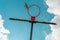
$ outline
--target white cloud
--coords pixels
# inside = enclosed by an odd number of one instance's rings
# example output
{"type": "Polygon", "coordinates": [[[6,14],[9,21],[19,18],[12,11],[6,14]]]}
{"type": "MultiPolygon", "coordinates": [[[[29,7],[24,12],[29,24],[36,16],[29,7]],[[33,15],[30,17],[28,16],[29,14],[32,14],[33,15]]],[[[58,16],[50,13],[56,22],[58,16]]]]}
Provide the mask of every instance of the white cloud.
{"type": "Polygon", "coordinates": [[[50,25],[51,27],[52,33],[48,35],[47,34],[46,40],[60,40],[60,21],[59,23],[60,19],[59,17],[60,17],[60,16],[56,16],[55,15],[54,19],[51,20],[56,23],[58,24],[56,25],[50,25]]]}
{"type": "Polygon", "coordinates": [[[56,15],[60,15],[60,0],[46,0],[46,3],[48,6],[49,7],[47,11],[56,15]]]}
{"type": "Polygon", "coordinates": [[[57,15],[50,21],[57,23],[57,25],[50,25],[51,27],[52,33],[51,33],[48,35],[47,36],[45,40],[60,40],[60,0],[46,0],[46,4],[48,5],[48,9],[46,10],[50,13],[54,13],[52,14],[57,15]]]}
{"type": "Polygon", "coordinates": [[[0,40],[8,40],[8,34],[10,33],[9,30],[5,29],[3,25],[4,20],[2,20],[2,16],[0,14],[0,40]]]}

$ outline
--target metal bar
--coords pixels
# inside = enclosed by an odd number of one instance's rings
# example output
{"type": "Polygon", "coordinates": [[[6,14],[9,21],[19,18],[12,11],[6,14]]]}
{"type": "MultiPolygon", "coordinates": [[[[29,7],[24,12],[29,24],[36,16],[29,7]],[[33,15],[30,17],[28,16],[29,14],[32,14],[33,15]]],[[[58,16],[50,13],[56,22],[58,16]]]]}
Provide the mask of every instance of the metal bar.
{"type": "Polygon", "coordinates": [[[30,40],[32,40],[33,28],[33,22],[31,22],[31,27],[30,36],[30,40]]]}
{"type": "Polygon", "coordinates": [[[50,22],[38,21],[33,21],[36,23],[48,24],[57,25],[56,23],[50,22]]]}
{"type": "Polygon", "coordinates": [[[21,21],[30,22],[29,20],[17,18],[8,18],[11,20],[21,21]]]}
{"type": "Polygon", "coordinates": [[[10,20],[22,21],[28,22],[39,23],[47,24],[58,25],[55,23],[51,22],[39,21],[33,21],[24,19],[16,18],[10,18],[10,20]]]}
{"type": "Polygon", "coordinates": [[[33,30],[33,25],[34,23],[38,23],[49,24],[57,25],[58,24],[49,22],[39,21],[33,21],[24,19],[14,18],[10,18],[10,20],[12,20],[23,21],[30,22],[31,24],[30,36],[30,40],[32,40],[33,30]]]}

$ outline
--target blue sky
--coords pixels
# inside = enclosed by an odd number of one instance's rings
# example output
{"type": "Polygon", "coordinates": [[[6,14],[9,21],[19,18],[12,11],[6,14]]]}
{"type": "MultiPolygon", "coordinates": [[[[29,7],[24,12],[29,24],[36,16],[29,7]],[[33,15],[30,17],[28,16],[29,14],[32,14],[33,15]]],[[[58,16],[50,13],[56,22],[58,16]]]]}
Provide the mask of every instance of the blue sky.
{"type": "MultiPolygon", "coordinates": [[[[27,5],[36,4],[40,6],[40,15],[35,19],[38,20],[49,21],[55,16],[53,14],[49,14],[47,11],[48,6],[46,4],[44,0],[0,0],[0,13],[5,21],[4,24],[5,28],[7,28],[10,32],[9,36],[8,37],[9,40],[29,40],[30,34],[30,30],[31,24],[27,22],[17,21],[13,21],[8,19],[11,17],[17,18],[30,19],[30,17],[27,12],[26,8],[24,6],[24,2],[27,2],[29,4],[27,5]]],[[[36,23],[38,24],[34,24],[33,36],[33,40],[45,40],[46,35],[45,32],[49,34],[50,32],[51,34],[50,26],[45,24],[40,24],[36,23]]],[[[33,10],[32,14],[35,15],[36,14],[33,10]]],[[[36,9],[35,8],[35,10],[36,10],[36,9]]]]}

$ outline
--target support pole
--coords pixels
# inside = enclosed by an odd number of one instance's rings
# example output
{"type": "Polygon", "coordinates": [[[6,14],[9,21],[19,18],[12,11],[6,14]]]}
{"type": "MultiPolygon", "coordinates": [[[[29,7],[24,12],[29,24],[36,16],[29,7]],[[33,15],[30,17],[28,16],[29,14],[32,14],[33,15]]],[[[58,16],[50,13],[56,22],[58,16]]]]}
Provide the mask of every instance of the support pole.
{"type": "Polygon", "coordinates": [[[33,22],[31,22],[31,27],[30,36],[30,40],[32,40],[33,28],[33,22]]]}

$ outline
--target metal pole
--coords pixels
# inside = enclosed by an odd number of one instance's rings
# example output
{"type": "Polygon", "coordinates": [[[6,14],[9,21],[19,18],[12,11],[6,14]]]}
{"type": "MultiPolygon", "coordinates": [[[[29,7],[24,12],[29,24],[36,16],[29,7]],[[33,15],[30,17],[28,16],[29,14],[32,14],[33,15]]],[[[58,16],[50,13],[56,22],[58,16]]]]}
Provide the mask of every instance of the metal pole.
{"type": "Polygon", "coordinates": [[[31,27],[30,36],[30,40],[32,40],[33,28],[33,22],[31,22],[31,27]]]}

